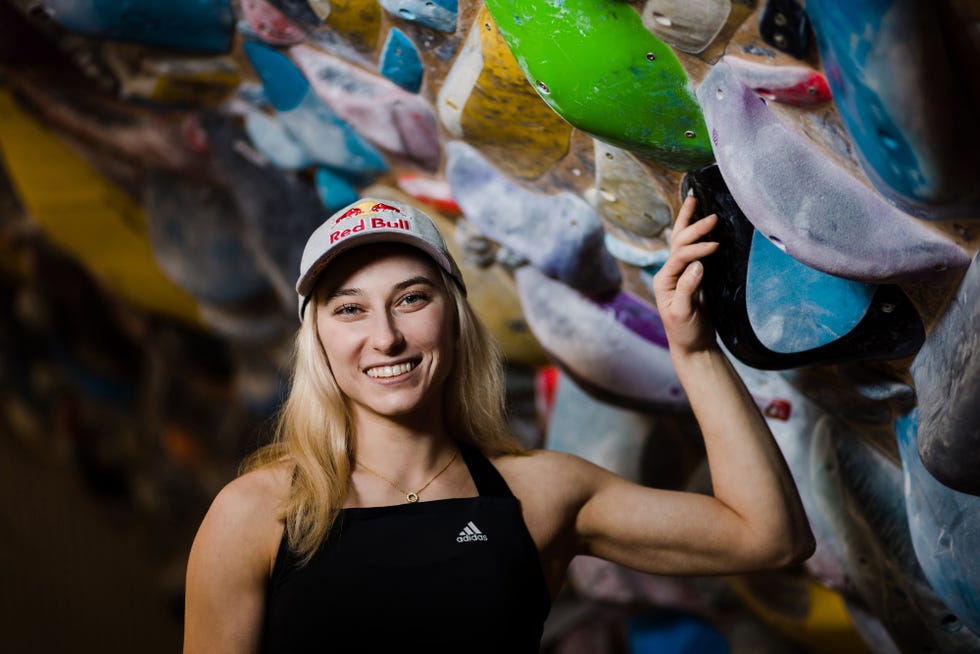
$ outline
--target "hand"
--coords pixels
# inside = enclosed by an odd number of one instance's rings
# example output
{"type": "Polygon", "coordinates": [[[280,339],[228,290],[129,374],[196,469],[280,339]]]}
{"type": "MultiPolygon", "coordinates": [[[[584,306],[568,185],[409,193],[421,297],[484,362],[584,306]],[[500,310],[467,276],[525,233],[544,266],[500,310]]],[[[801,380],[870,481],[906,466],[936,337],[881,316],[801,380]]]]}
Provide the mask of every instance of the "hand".
{"type": "Polygon", "coordinates": [[[716,242],[698,242],[715,227],[718,219],[715,213],[691,224],[697,202],[693,196],[689,196],[685,200],[677,216],[670,238],[670,253],[666,262],[654,277],[653,286],[657,307],[660,313],[673,355],[681,355],[711,348],[716,346],[714,328],[704,316],[700,303],[698,291],[703,277],[703,265],[699,260],[715,252],[720,245],[716,242]]]}

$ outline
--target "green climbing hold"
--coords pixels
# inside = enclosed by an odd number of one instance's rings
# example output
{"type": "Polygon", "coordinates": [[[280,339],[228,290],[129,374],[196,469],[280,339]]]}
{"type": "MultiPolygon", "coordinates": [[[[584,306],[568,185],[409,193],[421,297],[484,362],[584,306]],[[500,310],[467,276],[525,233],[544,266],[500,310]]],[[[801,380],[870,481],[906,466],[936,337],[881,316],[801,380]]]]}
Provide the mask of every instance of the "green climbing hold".
{"type": "Polygon", "coordinates": [[[691,170],[712,162],[714,158],[700,108],[684,70],[670,48],[645,29],[638,13],[628,4],[618,0],[485,0],[486,5],[529,82],[550,107],[573,126],[602,140],[678,170],[691,170]]]}

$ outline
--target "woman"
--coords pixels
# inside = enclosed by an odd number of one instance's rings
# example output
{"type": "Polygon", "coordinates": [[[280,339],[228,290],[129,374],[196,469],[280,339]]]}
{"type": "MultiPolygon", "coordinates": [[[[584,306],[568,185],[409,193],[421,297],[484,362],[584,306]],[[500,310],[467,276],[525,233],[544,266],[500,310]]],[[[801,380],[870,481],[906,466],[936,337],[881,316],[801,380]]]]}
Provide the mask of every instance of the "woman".
{"type": "Polygon", "coordinates": [[[685,575],[727,574],[791,564],[809,556],[814,544],[796,491],[782,457],[752,399],[719,348],[696,303],[703,258],[716,250],[718,243],[700,241],[716,223],[714,216],[690,224],[695,200],[687,198],[676,220],[669,259],[653,281],[674,364],[703,432],[715,496],[639,487],[572,455],[548,451],[525,452],[506,431],[499,364],[489,338],[466,303],[464,282],[433,223],[418,210],[389,201],[363,200],[340,211],[319,227],[306,244],[298,284],[300,321],[292,389],[281,415],[276,442],[255,456],[247,472],[220,491],[203,522],[191,550],[187,576],[185,652],[453,650],[468,652],[537,652],[543,623],[572,556],[587,553],[651,573],[685,575]]]}

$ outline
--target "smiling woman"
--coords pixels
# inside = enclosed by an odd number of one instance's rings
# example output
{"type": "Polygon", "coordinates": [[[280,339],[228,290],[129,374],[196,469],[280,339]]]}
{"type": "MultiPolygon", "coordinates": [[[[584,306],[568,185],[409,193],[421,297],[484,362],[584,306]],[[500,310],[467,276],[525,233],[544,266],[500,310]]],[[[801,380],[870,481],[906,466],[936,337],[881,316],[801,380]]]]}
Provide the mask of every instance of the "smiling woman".
{"type": "Polygon", "coordinates": [[[499,355],[466,300],[464,280],[432,221],[417,209],[387,201],[361,200],[333,215],[308,238],[297,284],[300,320],[291,392],[280,414],[276,440],[245,463],[246,472],[219,492],[198,533],[188,563],[185,652],[376,651],[409,650],[499,652],[537,652],[544,622],[572,556],[587,553],[650,572],[666,574],[723,574],[788,564],[807,556],[814,546],[797,493],[777,448],[752,399],[716,345],[712,327],[703,320],[696,299],[702,258],[718,247],[701,241],[713,224],[711,217],[689,225],[695,202],[688,200],[678,217],[669,258],[654,284],[673,360],[703,431],[715,493],[713,497],[638,487],[574,456],[545,451],[524,452],[505,424],[499,355]]]}
{"type": "Polygon", "coordinates": [[[378,417],[441,414],[442,388],[453,362],[454,325],[450,324],[449,297],[435,265],[430,258],[412,247],[396,244],[376,244],[343,254],[332,263],[330,280],[321,282],[316,293],[317,332],[338,385],[348,399],[354,423],[365,426],[378,417]]]}

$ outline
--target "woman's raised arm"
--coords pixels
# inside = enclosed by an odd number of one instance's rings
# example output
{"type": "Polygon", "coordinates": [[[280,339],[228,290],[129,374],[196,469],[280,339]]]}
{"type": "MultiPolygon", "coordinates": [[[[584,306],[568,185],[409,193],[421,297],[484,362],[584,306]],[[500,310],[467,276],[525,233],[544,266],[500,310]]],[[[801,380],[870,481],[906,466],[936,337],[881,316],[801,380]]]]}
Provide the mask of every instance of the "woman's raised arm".
{"type": "Polygon", "coordinates": [[[672,574],[723,574],[779,566],[803,560],[811,554],[815,543],[796,489],[782,455],[752,397],[717,344],[714,331],[699,306],[699,290],[704,271],[700,259],[717,250],[718,243],[700,241],[717,223],[714,215],[691,224],[696,202],[691,196],[684,203],[674,227],[669,259],[654,278],[654,291],[670,346],[671,357],[703,434],[714,496],[646,489],[599,471],[580,471],[591,486],[577,516],[576,529],[584,552],[653,572],[672,574]]]}

